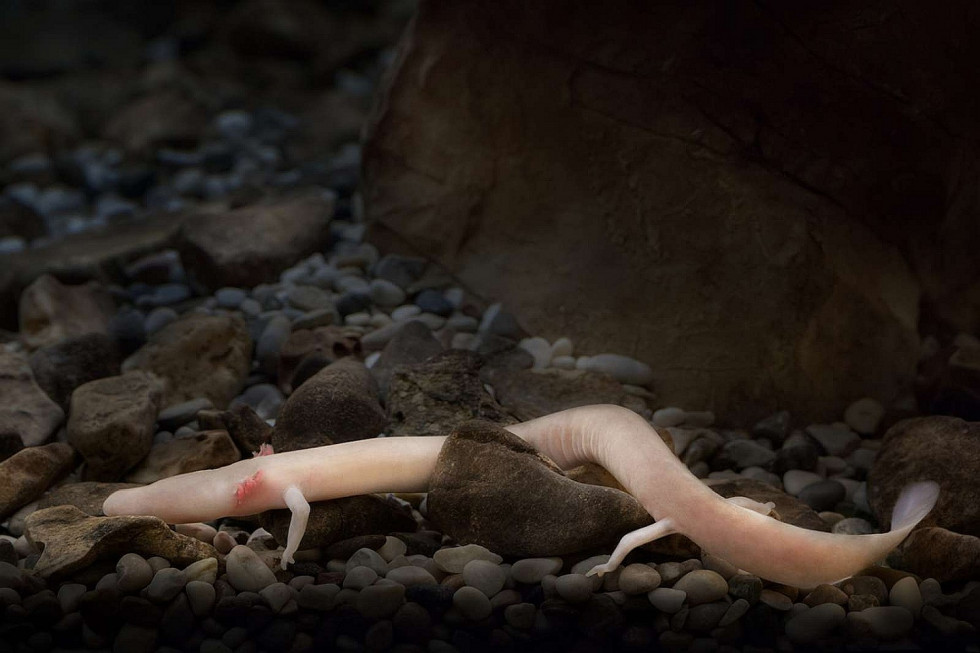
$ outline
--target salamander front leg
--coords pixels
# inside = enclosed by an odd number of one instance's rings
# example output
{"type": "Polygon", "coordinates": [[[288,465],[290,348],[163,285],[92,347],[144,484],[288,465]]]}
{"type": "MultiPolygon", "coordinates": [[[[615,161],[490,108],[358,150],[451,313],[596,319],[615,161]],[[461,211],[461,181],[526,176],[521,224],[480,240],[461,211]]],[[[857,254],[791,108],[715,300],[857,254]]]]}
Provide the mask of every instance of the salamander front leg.
{"type": "Polygon", "coordinates": [[[281,565],[282,569],[286,569],[288,564],[294,563],[294,554],[298,549],[306,530],[310,511],[310,506],[300,489],[296,485],[287,487],[283,495],[284,501],[292,514],[287,536],[287,542],[282,556],[281,565]]]}
{"type": "Polygon", "coordinates": [[[615,570],[632,550],[647,543],[676,532],[673,525],[673,521],[668,517],[647,526],[626,534],[621,539],[607,563],[595,566],[585,574],[589,576],[596,575],[601,576],[605,573],[615,570]]]}

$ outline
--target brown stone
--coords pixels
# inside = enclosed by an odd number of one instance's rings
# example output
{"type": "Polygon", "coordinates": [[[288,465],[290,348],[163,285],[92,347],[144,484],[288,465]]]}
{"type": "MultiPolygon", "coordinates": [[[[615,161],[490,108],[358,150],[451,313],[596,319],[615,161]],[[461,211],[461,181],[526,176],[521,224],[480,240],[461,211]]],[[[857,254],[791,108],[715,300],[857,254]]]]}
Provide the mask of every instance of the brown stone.
{"type": "Polygon", "coordinates": [[[479,371],[483,359],[477,353],[453,348],[437,355],[420,364],[396,367],[391,378],[387,399],[388,424],[387,431],[390,435],[404,436],[423,435],[445,435],[470,420],[481,419],[504,425],[517,422],[484,390],[479,371]]]}
{"type": "Polygon", "coordinates": [[[57,101],[52,93],[44,91],[36,84],[2,82],[0,86],[0,162],[5,164],[14,157],[25,154],[67,147],[81,138],[81,131],[74,113],[57,101]]]}
{"type": "Polygon", "coordinates": [[[39,445],[47,441],[64,419],[64,412],[37,384],[28,361],[17,354],[0,350],[0,433],[5,437],[16,437],[24,447],[39,445]]]}
{"type": "Polygon", "coordinates": [[[151,148],[169,145],[173,146],[198,141],[207,122],[207,108],[198,102],[187,92],[178,88],[155,88],[131,101],[127,105],[117,110],[105,127],[105,136],[120,143],[131,152],[148,152],[151,148]]]}
{"type": "Polygon", "coordinates": [[[198,421],[202,429],[209,430],[222,429],[227,431],[240,452],[245,456],[258,452],[263,444],[271,444],[271,439],[273,428],[264,420],[249,406],[244,403],[226,411],[207,410],[198,412],[198,421]]]}
{"type": "Polygon", "coordinates": [[[167,382],[161,403],[163,407],[202,397],[209,399],[217,408],[224,408],[242,390],[251,367],[252,343],[242,318],[233,316],[215,316],[193,313],[184,316],[154,333],[148,343],[124,361],[122,371],[141,370],[153,373],[167,382]]]}
{"type": "Polygon", "coordinates": [[[376,437],[385,427],[384,411],[378,402],[377,385],[364,364],[352,358],[343,358],[329,365],[308,380],[289,397],[282,407],[272,435],[272,443],[276,453],[376,437]]]}
{"type": "Polygon", "coordinates": [[[56,344],[69,338],[91,333],[106,333],[108,322],[115,310],[112,299],[100,284],[92,282],[75,286],[64,285],[52,276],[44,274],[24,290],[20,297],[19,314],[21,338],[29,347],[34,348],[56,344]]]}
{"type": "MultiPolygon", "coordinates": [[[[313,503],[306,531],[300,545],[301,549],[323,546],[358,536],[383,535],[393,532],[414,530],[417,526],[412,516],[399,506],[373,495],[364,495],[313,503]]],[[[273,510],[260,514],[260,525],[273,534],[279,543],[285,544],[291,517],[290,510],[273,510]]]]}
{"type": "Polygon", "coordinates": [[[0,463],[0,502],[0,521],[42,495],[49,486],[72,469],[75,453],[70,445],[63,443],[54,443],[46,445],[26,448],[0,463]]]}
{"type": "Polygon", "coordinates": [[[281,271],[301,258],[321,249],[326,241],[334,204],[332,199],[322,194],[245,207],[215,215],[204,215],[184,223],[178,237],[178,246],[185,268],[196,282],[212,290],[223,286],[252,287],[277,277],[281,271]]]}
{"type": "Polygon", "coordinates": [[[125,477],[126,482],[148,484],[168,477],[200,470],[217,468],[234,463],[241,459],[241,455],[227,432],[223,430],[211,430],[197,433],[196,435],[177,438],[153,446],[142,462],[125,477]]]}
{"type": "Polygon", "coordinates": [[[38,349],[30,356],[30,364],[39,386],[64,410],[68,410],[70,397],[75,388],[90,381],[119,374],[121,358],[117,344],[110,336],[100,333],[92,333],[70,338],[56,344],[38,349]]]}
{"type": "Polygon", "coordinates": [[[868,475],[868,501],[880,524],[887,527],[890,523],[893,506],[902,488],[915,481],[930,480],[939,483],[940,493],[936,506],[919,524],[918,528],[937,526],[968,535],[980,536],[980,485],[977,481],[980,476],[980,424],[950,417],[932,416],[901,421],[890,428],[884,436],[880,450],[868,475]]]}
{"type": "Polygon", "coordinates": [[[941,582],[974,580],[980,577],[980,537],[958,533],[939,527],[919,527],[912,532],[901,547],[901,567],[924,578],[934,578],[941,582]]]}
{"type": "Polygon", "coordinates": [[[346,356],[360,356],[361,352],[360,338],[361,332],[353,328],[330,325],[313,329],[300,329],[293,331],[281,348],[278,370],[279,387],[286,394],[292,393],[298,385],[294,381],[294,377],[301,363],[315,356],[327,363],[346,356]]]}
{"type": "Polygon", "coordinates": [[[137,553],[145,557],[161,556],[178,568],[209,557],[218,558],[217,550],[195,538],[177,534],[161,519],[145,516],[97,517],[87,515],[74,506],[64,505],[37,511],[27,517],[25,534],[29,543],[44,549],[34,568],[34,573],[43,578],[60,578],[86,567],[101,559],[117,559],[125,553],[137,553]]]}
{"type": "Polygon", "coordinates": [[[959,144],[980,134],[978,95],[967,72],[978,54],[976,44],[957,52],[951,65],[943,44],[970,23],[920,7],[854,32],[866,9],[847,4],[802,11],[743,3],[604,4],[422,1],[367,128],[363,187],[371,241],[387,251],[428,255],[476,294],[502,300],[528,331],[550,339],[569,335],[583,355],[611,351],[632,356],[653,366],[658,397],[664,404],[706,408],[732,422],[748,423],[786,407],[802,422],[836,419],[854,397],[872,396],[887,404],[904,390],[914,373],[920,291],[960,330],[975,332],[980,319],[976,180],[980,174],[978,147],[959,144]]]}
{"type": "Polygon", "coordinates": [[[556,465],[519,438],[492,423],[474,421],[458,426],[448,438],[439,455],[428,493],[428,518],[444,532],[461,543],[477,543],[503,555],[534,556],[561,555],[616,542],[625,533],[651,523],[652,519],[632,496],[614,489],[579,483],[566,477],[556,465]]]}
{"type": "Polygon", "coordinates": [[[80,482],[63,484],[46,492],[38,501],[37,508],[41,509],[64,505],[72,505],[90,516],[105,516],[102,507],[106,498],[115,491],[140,486],[139,484],[122,483],[80,482]]]}
{"type": "Polygon", "coordinates": [[[495,368],[486,378],[494,390],[494,394],[498,402],[522,422],[570,408],[594,404],[622,404],[626,396],[620,383],[605,374],[580,370],[564,370],[551,368],[539,369],[517,369],[495,368]]]}

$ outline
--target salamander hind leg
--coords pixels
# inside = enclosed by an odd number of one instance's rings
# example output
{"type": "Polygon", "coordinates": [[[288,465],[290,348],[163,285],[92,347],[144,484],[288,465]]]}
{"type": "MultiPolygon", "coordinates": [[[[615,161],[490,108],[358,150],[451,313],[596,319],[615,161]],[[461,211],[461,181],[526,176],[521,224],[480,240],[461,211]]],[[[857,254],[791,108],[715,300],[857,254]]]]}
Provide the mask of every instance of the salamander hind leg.
{"type": "Polygon", "coordinates": [[[292,514],[287,536],[287,543],[282,556],[281,567],[285,570],[288,564],[295,563],[294,554],[299,548],[307,527],[310,510],[310,506],[301,490],[295,486],[288,486],[283,495],[283,499],[292,514]]]}
{"type": "Polygon", "coordinates": [[[615,570],[633,549],[676,532],[671,518],[666,518],[647,526],[630,532],[623,536],[611,556],[608,562],[594,567],[585,574],[588,576],[596,575],[601,576],[605,573],[615,570]]]}

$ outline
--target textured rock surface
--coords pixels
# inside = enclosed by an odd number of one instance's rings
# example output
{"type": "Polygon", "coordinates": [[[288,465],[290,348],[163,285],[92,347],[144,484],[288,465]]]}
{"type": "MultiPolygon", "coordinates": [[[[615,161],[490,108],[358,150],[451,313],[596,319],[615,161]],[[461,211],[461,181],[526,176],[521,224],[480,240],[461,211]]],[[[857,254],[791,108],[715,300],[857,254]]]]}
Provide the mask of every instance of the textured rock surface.
{"type": "Polygon", "coordinates": [[[34,348],[56,344],[68,338],[89,333],[106,333],[108,322],[114,311],[114,305],[108,294],[100,284],[90,282],[83,285],[64,285],[52,276],[44,274],[26,288],[20,296],[19,308],[20,336],[28,346],[34,348]]]}
{"type": "Polygon", "coordinates": [[[106,498],[115,491],[139,486],[139,484],[125,483],[80,482],[64,484],[48,491],[38,500],[38,509],[64,505],[72,505],[90,516],[104,516],[102,506],[106,498]]]}
{"type": "Polygon", "coordinates": [[[930,526],[916,528],[902,545],[900,558],[902,568],[924,577],[934,578],[940,582],[974,580],[980,575],[980,537],[958,533],[940,527],[930,526]]]}
{"type": "Polygon", "coordinates": [[[238,461],[241,457],[237,448],[228,433],[223,430],[212,430],[154,445],[142,462],[125,477],[126,482],[148,484],[164,478],[190,472],[221,467],[238,461]]]}
{"type": "MultiPolygon", "coordinates": [[[[413,531],[417,528],[414,519],[402,509],[385,500],[373,495],[365,495],[312,503],[307,530],[304,535],[300,549],[328,545],[353,537],[404,531],[413,531]]],[[[260,515],[260,524],[275,536],[277,542],[285,545],[291,514],[289,510],[266,511],[260,515]]]]}
{"type": "Polygon", "coordinates": [[[495,396],[502,406],[515,415],[519,420],[524,421],[569,408],[593,404],[619,404],[626,398],[621,384],[604,374],[578,370],[548,369],[544,370],[495,368],[484,377],[494,390],[495,396]]]}
{"type": "Polygon", "coordinates": [[[651,523],[652,519],[632,496],[611,488],[582,484],[568,478],[549,460],[539,454],[522,440],[489,422],[473,421],[458,427],[447,440],[441,451],[430,484],[428,499],[428,518],[443,531],[462,543],[477,543],[503,555],[542,556],[565,554],[617,541],[626,532],[651,523]]]}
{"type": "Polygon", "coordinates": [[[326,326],[313,329],[299,329],[292,332],[281,348],[279,354],[278,374],[279,388],[288,394],[296,389],[297,385],[294,381],[294,376],[304,362],[314,357],[325,365],[345,356],[355,356],[361,353],[360,339],[361,332],[350,327],[326,326]]]}
{"type": "MultiPolygon", "coordinates": [[[[550,339],[570,335],[582,353],[617,351],[653,365],[657,394],[666,404],[705,407],[732,421],[747,422],[789,405],[799,419],[835,419],[855,396],[892,400],[914,370],[920,287],[945,317],[969,332],[978,326],[976,196],[970,192],[980,171],[976,147],[960,150],[958,135],[979,133],[975,97],[961,94],[969,84],[939,52],[963,23],[920,7],[858,32],[851,28],[864,9],[848,6],[792,11],[747,3],[646,5],[537,4],[483,1],[464,5],[426,1],[402,43],[389,86],[377,104],[365,150],[365,198],[372,239],[384,249],[429,254],[479,294],[503,300],[529,331],[550,339]],[[901,96],[880,91],[901,87],[901,96]]],[[[972,45],[956,55],[965,64],[978,54],[972,45]]]]}
{"type": "Polygon", "coordinates": [[[271,442],[272,428],[247,405],[242,404],[227,411],[199,411],[198,420],[201,427],[205,429],[222,429],[227,431],[241,453],[246,456],[259,451],[262,444],[267,444],[271,442]]]}
{"type": "Polygon", "coordinates": [[[201,397],[209,398],[216,407],[223,408],[242,390],[251,365],[252,343],[242,318],[226,316],[211,316],[192,313],[170,324],[153,334],[148,343],[123,362],[122,371],[143,370],[155,374],[167,382],[161,403],[162,407],[201,397]]]}
{"type": "Polygon", "coordinates": [[[922,480],[933,480],[940,484],[940,494],[936,505],[917,527],[937,526],[961,533],[980,537],[980,423],[966,422],[958,418],[934,416],[906,420],[896,424],[885,433],[882,446],[868,475],[868,501],[880,523],[885,526],[889,525],[894,504],[902,488],[909,483],[922,480]]]}
{"type": "Polygon", "coordinates": [[[70,445],[63,443],[54,443],[46,445],[26,448],[0,463],[0,502],[0,521],[18,509],[42,495],[49,486],[71,470],[75,453],[70,445]]]}
{"type": "Polygon", "coordinates": [[[382,350],[381,355],[371,369],[371,373],[377,381],[383,396],[387,397],[391,376],[396,367],[407,365],[412,365],[421,363],[441,352],[443,348],[426,325],[417,320],[410,320],[398,329],[382,350]]]}
{"type": "Polygon", "coordinates": [[[125,553],[139,553],[145,557],[156,556],[164,557],[177,567],[210,557],[219,557],[213,547],[194,538],[181,535],[171,530],[166,523],[155,517],[132,516],[112,517],[91,517],[73,506],[59,506],[33,512],[26,520],[26,535],[29,542],[44,549],[34,568],[34,572],[43,578],[61,577],[86,567],[103,558],[117,559],[125,553]]]}
{"type": "Polygon", "coordinates": [[[378,402],[376,382],[362,363],[352,358],[343,358],[323,369],[300,386],[283,405],[272,435],[272,443],[276,453],[375,437],[385,428],[384,412],[378,402]]]}
{"type": "Polygon", "coordinates": [[[38,349],[31,355],[30,364],[38,384],[62,409],[67,410],[71,393],[79,386],[90,381],[119,374],[120,368],[120,355],[117,345],[109,336],[99,333],[91,333],[65,340],[59,343],[38,349]]]}
{"type": "Polygon", "coordinates": [[[187,270],[198,283],[212,290],[224,286],[252,287],[277,276],[279,272],[303,257],[321,248],[328,234],[328,225],[333,212],[333,198],[327,195],[320,195],[243,208],[216,215],[202,215],[198,219],[186,222],[178,237],[180,254],[187,270]]]}
{"type": "Polygon", "coordinates": [[[140,371],[135,371],[121,375],[93,381],[83,385],[73,393],[67,430],[68,441],[76,448],[85,460],[84,479],[90,481],[118,481],[150,451],[161,393],[159,379],[140,371]]]}
{"type": "Polygon", "coordinates": [[[28,361],[22,357],[10,352],[0,351],[0,432],[6,437],[17,437],[23,445],[32,446],[41,444],[47,440],[64,419],[64,412],[52,399],[48,397],[36,383],[28,361]]]}
{"type": "Polygon", "coordinates": [[[454,349],[436,355],[424,363],[394,368],[390,383],[387,400],[388,423],[387,432],[391,435],[405,436],[416,435],[446,435],[456,427],[470,420],[481,419],[504,425],[516,422],[485,390],[481,381],[479,369],[483,361],[482,357],[473,352],[454,349]]]}

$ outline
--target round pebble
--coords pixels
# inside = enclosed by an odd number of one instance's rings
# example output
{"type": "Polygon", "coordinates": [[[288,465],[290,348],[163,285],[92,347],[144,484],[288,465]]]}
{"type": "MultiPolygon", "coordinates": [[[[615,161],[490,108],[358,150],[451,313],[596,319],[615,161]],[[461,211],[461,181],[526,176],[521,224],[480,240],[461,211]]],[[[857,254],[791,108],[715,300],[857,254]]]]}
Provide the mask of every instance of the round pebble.
{"type": "Polygon", "coordinates": [[[472,544],[461,546],[444,548],[434,552],[433,559],[442,570],[451,573],[462,573],[466,564],[472,560],[486,560],[498,564],[503,561],[502,557],[479,545],[472,544]]]}
{"type": "Polygon", "coordinates": [[[617,354],[603,353],[590,357],[586,357],[584,361],[580,360],[579,366],[587,370],[606,373],[621,383],[641,386],[645,386],[653,380],[653,372],[649,365],[629,357],[617,354]]]}
{"type": "Polygon", "coordinates": [[[148,562],[140,555],[133,553],[127,553],[121,557],[116,566],[117,586],[120,591],[127,593],[140,591],[150,583],[154,576],[154,571],[148,562]]]}
{"type": "Polygon", "coordinates": [[[868,632],[873,636],[879,639],[888,641],[902,638],[910,632],[914,624],[914,617],[906,608],[899,606],[879,606],[875,607],[869,607],[859,611],[847,613],[848,627],[859,632],[868,632]]]}
{"type": "Polygon", "coordinates": [[[484,560],[473,560],[466,564],[462,572],[464,581],[467,585],[478,589],[486,595],[491,598],[502,590],[507,578],[507,571],[498,564],[484,560]]]}
{"type": "Polygon", "coordinates": [[[210,583],[196,580],[192,580],[187,583],[184,590],[187,595],[189,604],[193,613],[199,617],[206,617],[210,615],[215,603],[216,593],[214,586],[210,583]]]}
{"type": "Polygon", "coordinates": [[[685,411],[678,407],[666,407],[653,412],[652,421],[655,426],[668,428],[678,426],[683,423],[686,417],[685,411]]]}
{"type": "Polygon", "coordinates": [[[674,585],[674,589],[684,591],[687,595],[688,604],[692,606],[715,601],[725,596],[728,592],[728,582],[719,574],[711,570],[702,569],[692,571],[680,578],[674,585]]]}
{"type": "Polygon", "coordinates": [[[407,546],[403,540],[393,536],[386,536],[385,544],[376,551],[385,561],[390,563],[395,558],[406,554],[407,550],[407,546]]]}
{"type": "Polygon", "coordinates": [[[856,517],[852,517],[839,520],[832,527],[832,532],[838,534],[860,535],[876,533],[876,531],[873,525],[865,519],[856,517]]]}
{"type": "Polygon", "coordinates": [[[593,592],[593,580],[583,574],[573,573],[560,575],[556,581],[555,588],[559,596],[570,603],[580,603],[588,601],[593,592]]]}
{"type": "Polygon", "coordinates": [[[244,545],[237,545],[226,555],[226,570],[229,582],[236,590],[257,592],[277,581],[273,572],[258,556],[252,549],[244,545]]]}
{"type": "Polygon", "coordinates": [[[392,320],[397,321],[402,321],[407,320],[420,314],[423,311],[417,306],[413,304],[411,305],[403,305],[392,310],[391,315],[392,320]]]}
{"type": "Polygon", "coordinates": [[[406,588],[399,584],[391,584],[381,584],[365,587],[358,595],[356,602],[356,607],[361,614],[369,618],[378,619],[385,619],[392,616],[404,602],[406,588]]]}
{"type": "Polygon", "coordinates": [[[240,288],[232,287],[223,287],[214,292],[214,296],[218,306],[225,309],[230,310],[236,309],[247,299],[247,295],[246,291],[240,288]]]}
{"type": "Polygon", "coordinates": [[[144,321],[143,327],[145,332],[148,336],[162,329],[171,323],[176,321],[179,316],[172,308],[166,307],[161,307],[153,310],[148,314],[144,321]]]}
{"type": "Polygon", "coordinates": [[[388,563],[377,551],[367,548],[361,548],[348,558],[345,567],[348,572],[360,566],[371,568],[375,572],[377,576],[384,576],[388,571],[388,563]]]}
{"type": "Polygon", "coordinates": [[[371,585],[378,579],[379,575],[374,569],[366,566],[357,566],[346,572],[343,583],[343,588],[350,589],[361,590],[371,585]]]}
{"type": "Polygon", "coordinates": [[[514,562],[510,570],[510,574],[514,581],[521,583],[532,584],[540,583],[544,576],[549,575],[557,575],[563,565],[562,559],[557,557],[549,558],[528,558],[520,559],[514,562]]]}
{"type": "Polygon", "coordinates": [[[918,585],[913,577],[909,576],[900,579],[896,581],[889,592],[889,603],[894,606],[902,607],[909,611],[916,618],[920,615],[923,604],[923,598],[918,585]]]}
{"type": "MultiPolygon", "coordinates": [[[[79,583],[67,583],[58,588],[57,597],[63,613],[68,614],[76,611],[78,607],[80,597],[87,592],[87,587],[79,583]]],[[[4,602],[0,599],[0,605],[4,602]]]]}
{"type": "Polygon", "coordinates": [[[463,586],[455,591],[453,595],[453,604],[465,618],[475,621],[479,621],[488,617],[492,611],[492,607],[489,598],[481,591],[473,587],[467,586],[463,586]]]}
{"type": "Polygon", "coordinates": [[[145,588],[144,593],[149,600],[160,603],[164,603],[170,601],[180,593],[184,588],[187,582],[185,574],[180,570],[173,568],[167,568],[159,571],[155,574],[149,585],[145,588]]]}
{"type": "Polygon", "coordinates": [[[381,307],[396,307],[402,304],[405,300],[406,296],[404,290],[395,284],[385,279],[373,279],[369,285],[369,295],[374,303],[381,307]]]}
{"type": "Polygon", "coordinates": [[[858,400],[849,405],[844,414],[844,421],[849,427],[858,433],[866,435],[870,435],[875,433],[886,411],[881,403],[874,399],[866,397],[858,400]]]}
{"type": "Polygon", "coordinates": [[[818,642],[831,634],[845,621],[846,613],[842,606],[832,603],[827,603],[818,605],[796,615],[788,620],[785,626],[785,633],[792,642],[798,644],[812,644],[818,642]]]}
{"type": "Polygon", "coordinates": [[[747,600],[739,598],[733,602],[728,606],[727,610],[717,625],[724,627],[737,621],[748,612],[750,605],[747,600]]]}
{"type": "Polygon", "coordinates": [[[789,597],[782,593],[771,589],[763,589],[760,594],[759,601],[776,610],[782,612],[789,611],[793,606],[793,602],[789,597]]]}
{"type": "Polygon", "coordinates": [[[618,577],[619,590],[631,595],[647,593],[660,586],[661,580],[660,574],[654,569],[648,565],[636,563],[628,565],[622,568],[618,577]]]}
{"type": "Polygon", "coordinates": [[[218,563],[217,559],[212,557],[196,561],[184,568],[183,572],[188,583],[193,580],[214,584],[217,577],[218,567],[218,563]]]}
{"type": "Polygon", "coordinates": [[[519,630],[530,630],[534,624],[537,614],[537,607],[532,603],[523,602],[508,606],[504,610],[504,619],[510,626],[519,630]]]}
{"type": "Polygon", "coordinates": [[[659,587],[648,593],[648,599],[653,606],[662,612],[669,614],[674,614],[680,611],[687,596],[685,591],[672,588],[659,587]]]}
{"type": "Polygon", "coordinates": [[[815,473],[803,470],[795,469],[791,469],[784,474],[782,479],[784,491],[794,496],[798,496],[803,489],[810,485],[825,480],[821,476],[815,473]]]}
{"type": "Polygon", "coordinates": [[[550,343],[545,339],[541,337],[523,338],[518,344],[519,347],[531,355],[533,359],[533,368],[538,369],[542,369],[548,366],[552,357],[552,349],[550,343]]]}
{"type": "Polygon", "coordinates": [[[255,352],[255,357],[259,362],[262,370],[269,374],[275,373],[278,368],[280,350],[291,334],[292,324],[288,317],[282,314],[276,314],[268,322],[257,340],[255,352]]]}
{"type": "Polygon", "coordinates": [[[406,587],[410,587],[420,585],[435,585],[439,583],[429,571],[421,567],[412,564],[395,568],[389,570],[385,577],[398,583],[406,587]]]}
{"type": "Polygon", "coordinates": [[[281,612],[288,602],[294,598],[295,591],[283,582],[276,582],[264,588],[258,592],[265,602],[272,610],[275,614],[281,612]]]}
{"type": "Polygon", "coordinates": [[[299,606],[308,609],[319,611],[328,611],[334,607],[336,598],[341,589],[338,585],[330,583],[331,584],[309,584],[304,586],[299,592],[297,602],[299,606]]]}
{"type": "Polygon", "coordinates": [[[846,493],[844,486],[832,479],[828,479],[809,484],[800,491],[797,495],[800,501],[806,504],[816,511],[824,511],[833,509],[838,503],[844,500],[846,493]]]}

